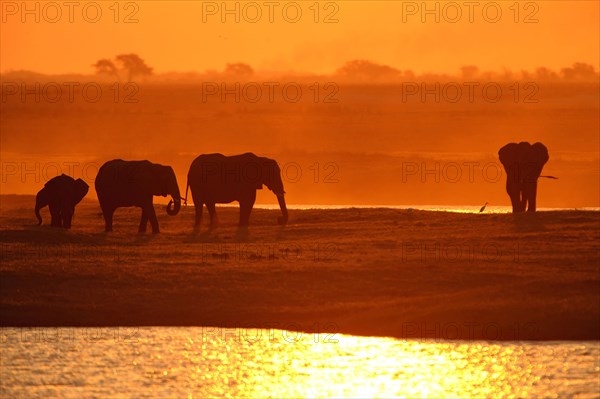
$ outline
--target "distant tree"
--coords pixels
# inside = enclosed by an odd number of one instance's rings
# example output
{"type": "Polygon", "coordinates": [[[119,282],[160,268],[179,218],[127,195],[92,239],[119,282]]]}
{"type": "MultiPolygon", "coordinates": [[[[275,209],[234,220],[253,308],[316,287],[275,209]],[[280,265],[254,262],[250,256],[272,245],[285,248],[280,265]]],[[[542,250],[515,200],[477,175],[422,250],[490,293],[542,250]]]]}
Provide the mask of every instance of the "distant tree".
{"type": "Polygon", "coordinates": [[[503,67],[502,70],[503,71],[499,73],[500,80],[505,81],[509,81],[517,79],[517,73],[516,73],[505,67],[503,67]]]}
{"type": "Polygon", "coordinates": [[[229,75],[240,76],[249,76],[253,75],[254,71],[253,69],[250,65],[243,63],[228,63],[226,66],[224,73],[229,75]]]}
{"type": "Polygon", "coordinates": [[[472,79],[476,78],[479,74],[479,69],[477,66],[471,65],[467,65],[469,66],[465,66],[461,67],[461,72],[462,78],[466,80],[468,79],[472,79]]]}
{"type": "Polygon", "coordinates": [[[118,71],[116,67],[112,61],[108,59],[101,59],[96,62],[96,63],[92,65],[96,70],[96,73],[99,74],[113,75],[117,77],[118,79],[118,71]]]}
{"type": "Polygon", "coordinates": [[[520,73],[520,79],[523,80],[535,80],[535,78],[534,74],[526,70],[521,70],[520,73]]]}
{"type": "Polygon", "coordinates": [[[598,76],[595,70],[594,66],[588,64],[582,63],[576,63],[570,68],[565,68],[561,69],[561,73],[562,77],[568,80],[596,80],[598,76]]]}
{"type": "Polygon", "coordinates": [[[554,80],[558,78],[558,77],[557,73],[547,68],[543,67],[540,67],[535,70],[536,79],[544,81],[554,80]]]}
{"type": "Polygon", "coordinates": [[[153,69],[146,65],[145,61],[136,54],[131,54],[121,54],[115,57],[115,61],[106,58],[98,60],[95,64],[92,64],[98,74],[114,75],[119,80],[123,73],[127,74],[128,81],[132,81],[135,76],[147,76],[152,75],[153,69]]]}
{"type": "Polygon", "coordinates": [[[121,54],[116,56],[116,59],[122,67],[123,70],[127,71],[128,77],[128,81],[132,81],[135,76],[149,76],[153,74],[153,69],[147,65],[144,60],[140,58],[137,54],[132,53],[130,54],[121,54]]]}
{"type": "Polygon", "coordinates": [[[348,62],[342,67],[337,70],[336,73],[342,76],[346,76],[352,78],[365,78],[371,80],[383,80],[398,77],[401,72],[395,68],[385,65],[379,64],[366,60],[354,60],[348,62]]]}

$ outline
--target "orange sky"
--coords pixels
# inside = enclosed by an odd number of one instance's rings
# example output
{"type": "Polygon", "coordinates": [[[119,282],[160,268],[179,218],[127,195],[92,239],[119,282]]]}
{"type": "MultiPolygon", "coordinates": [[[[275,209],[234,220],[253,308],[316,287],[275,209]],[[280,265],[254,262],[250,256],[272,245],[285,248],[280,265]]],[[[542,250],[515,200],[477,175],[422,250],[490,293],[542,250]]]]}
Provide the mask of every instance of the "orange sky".
{"type": "MultiPolygon", "coordinates": [[[[422,2],[380,1],[340,1],[336,10],[332,2],[320,2],[319,24],[314,22],[315,15],[312,1],[299,1],[302,17],[295,24],[284,20],[283,8],[288,7],[286,16],[293,20],[296,10],[286,2],[275,2],[273,15],[274,23],[269,23],[269,7],[262,1],[257,2],[263,15],[256,24],[243,19],[243,15],[253,19],[257,10],[240,1],[241,22],[236,23],[233,15],[229,15],[226,24],[221,22],[221,9],[203,19],[203,7],[221,7],[222,2],[162,1],[139,1],[136,11],[133,2],[121,2],[118,17],[111,1],[99,2],[102,14],[96,23],[87,22],[95,17],[95,8],[88,5],[84,16],[85,1],[73,8],[73,23],[69,22],[69,7],[61,6],[61,17],[56,17],[56,9],[43,2],[27,2],[27,8],[34,9],[38,3],[40,23],[35,21],[36,13],[24,14],[22,2],[1,1],[0,72],[24,69],[47,73],[92,73],[91,64],[100,58],[111,58],[120,53],[137,52],[158,72],[220,70],[229,62],[247,62],[256,69],[268,71],[304,71],[330,73],[350,59],[366,59],[417,72],[456,72],[462,65],[473,64],[483,69],[532,69],[542,65],[556,70],[580,61],[599,67],[599,1],[539,1],[535,7],[531,2],[521,2],[517,24],[513,1],[498,1],[502,15],[497,23],[490,22],[497,14],[491,2],[481,2],[473,10],[473,22],[469,23],[470,9],[461,1],[453,3],[460,5],[461,19],[453,23],[457,11],[447,2],[439,2],[440,23],[435,23],[435,15],[426,15],[426,23],[421,22],[421,9],[410,9],[414,6],[421,7],[422,2]],[[331,13],[338,23],[323,23],[324,18],[331,13]],[[527,16],[532,14],[538,23],[523,23],[527,16]],[[123,23],[130,13],[139,22],[123,23]]],[[[434,8],[436,2],[427,2],[429,7],[434,8]]],[[[227,6],[234,7],[236,2],[229,2],[227,6]]]]}

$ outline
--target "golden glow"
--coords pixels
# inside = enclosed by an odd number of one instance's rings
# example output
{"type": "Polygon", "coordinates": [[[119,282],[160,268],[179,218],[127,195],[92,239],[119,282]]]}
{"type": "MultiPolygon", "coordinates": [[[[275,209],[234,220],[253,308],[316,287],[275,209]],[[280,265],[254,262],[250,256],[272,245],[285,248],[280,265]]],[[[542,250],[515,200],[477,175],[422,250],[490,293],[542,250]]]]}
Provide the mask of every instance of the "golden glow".
{"type": "MultiPolygon", "coordinates": [[[[160,72],[220,70],[229,62],[246,62],[258,70],[277,71],[293,70],[329,74],[351,59],[365,59],[419,72],[457,72],[462,65],[477,65],[483,70],[532,69],[541,66],[556,69],[570,65],[574,62],[586,62],[598,68],[599,28],[599,4],[594,1],[542,1],[521,4],[519,12],[510,8],[513,2],[501,2],[501,19],[496,23],[487,22],[483,15],[483,5],[473,10],[473,23],[468,21],[470,10],[463,6],[461,19],[454,23],[446,2],[434,2],[439,5],[438,22],[435,15],[423,15],[421,8],[413,15],[402,9],[410,3],[419,5],[423,2],[381,1],[337,1],[338,9],[324,6],[334,2],[321,2],[316,24],[313,2],[302,2],[302,18],[296,23],[289,23],[282,17],[283,1],[273,13],[273,24],[268,21],[268,10],[263,7],[261,19],[254,24],[243,20],[243,2],[229,2],[229,7],[240,6],[241,22],[235,23],[235,15],[225,15],[226,23],[222,23],[223,11],[219,8],[215,15],[202,12],[207,3],[222,4],[222,2],[164,1],[137,1],[137,9],[129,5],[135,2],[122,2],[118,14],[111,1],[102,3],[102,16],[97,23],[88,23],[83,17],[83,5],[73,10],[73,23],[69,23],[69,10],[63,7],[61,18],[53,24],[44,20],[43,2],[29,2],[28,7],[34,9],[34,3],[39,3],[40,23],[35,23],[35,13],[22,15],[21,2],[4,2],[17,4],[17,10],[4,11],[0,44],[1,72],[24,69],[45,73],[92,73],[91,64],[101,57],[109,58],[122,52],[137,52],[160,72]],[[322,23],[330,14],[335,23],[322,23]],[[134,23],[123,23],[129,17],[134,23]],[[523,21],[531,15],[529,23],[523,21]]],[[[52,10],[46,10],[48,17],[53,18],[52,10]]],[[[249,10],[245,13],[252,18],[249,10]]]]}
{"type": "Polygon", "coordinates": [[[575,392],[594,392],[597,388],[600,348],[596,342],[504,343],[400,340],[394,339],[289,332],[277,329],[253,329],[204,327],[180,328],[129,328],[116,327],[100,329],[6,329],[2,344],[3,364],[11,366],[3,369],[3,383],[9,396],[14,393],[33,398],[47,395],[65,397],[82,392],[94,396],[109,397],[136,396],[201,398],[206,397],[421,397],[426,398],[459,397],[566,397],[575,392]],[[32,362],[44,372],[43,382],[28,372],[32,362]]]}
{"type": "MultiPolygon", "coordinates": [[[[451,22],[450,6],[469,2],[424,2],[382,1],[300,2],[303,16],[298,23],[289,23],[281,14],[286,2],[280,3],[270,24],[267,10],[257,24],[223,11],[263,2],[205,2],[183,1],[89,2],[101,5],[102,18],[93,24],[84,20],[82,3],[75,9],[72,22],[66,9],[57,23],[50,23],[49,3],[4,1],[0,37],[0,65],[3,81],[1,131],[2,193],[35,194],[42,184],[61,171],[92,183],[99,165],[112,158],[145,159],[172,166],[182,189],[190,163],[200,153],[218,152],[230,155],[251,152],[276,159],[282,165],[289,204],[380,205],[470,205],[476,210],[489,201],[488,212],[510,204],[496,151],[508,142],[544,142],[551,154],[543,172],[560,179],[539,182],[538,208],[598,207],[600,199],[598,114],[599,2],[589,1],[487,2],[500,5],[502,16],[499,22],[491,22],[482,2],[472,13],[463,7],[460,22],[451,22]],[[257,103],[225,95],[206,96],[205,82],[230,89],[241,82],[222,82],[243,77],[222,73],[228,63],[248,63],[254,71],[253,80],[285,86],[297,79],[303,96],[297,103],[276,95],[271,103],[266,89],[257,103]],[[103,58],[112,59],[122,53],[136,53],[155,71],[155,77],[135,77],[133,87],[125,83],[126,74],[96,74],[92,64],[103,58]],[[366,60],[401,70],[392,80],[364,86],[380,78],[382,69],[362,66],[358,74],[335,72],[350,60],[366,60]],[[501,100],[489,102],[478,88],[472,102],[464,84],[475,76],[479,88],[500,80],[501,100]],[[95,80],[105,84],[98,102],[91,101],[79,89],[95,80]],[[450,86],[446,78],[458,81],[462,100],[456,103],[443,94],[450,86]],[[408,97],[400,82],[413,79],[421,94],[408,97]],[[55,86],[63,87],[61,99],[54,103],[44,90],[55,86]],[[61,82],[78,84],[73,102],[61,82]],[[28,70],[57,76],[4,72],[12,70],[28,70]],[[438,15],[420,8],[439,8],[438,15]],[[406,7],[418,5],[419,9],[408,13],[406,7]],[[207,4],[219,8],[207,14],[207,4]],[[320,12],[315,23],[315,3],[320,12]],[[72,170],[64,163],[80,165],[72,170]],[[335,102],[324,102],[330,94],[335,102]],[[427,72],[447,74],[445,78],[427,72]]],[[[257,203],[276,203],[276,198],[265,190],[258,192],[257,203]]],[[[96,197],[92,186],[88,197],[96,197]]]]}

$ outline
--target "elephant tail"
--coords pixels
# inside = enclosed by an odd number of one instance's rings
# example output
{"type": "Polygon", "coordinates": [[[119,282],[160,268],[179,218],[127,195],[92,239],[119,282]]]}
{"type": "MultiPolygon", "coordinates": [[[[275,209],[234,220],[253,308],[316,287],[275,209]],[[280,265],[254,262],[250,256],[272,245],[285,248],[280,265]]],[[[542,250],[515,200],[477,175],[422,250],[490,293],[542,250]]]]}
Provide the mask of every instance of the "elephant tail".
{"type": "Polygon", "coordinates": [[[543,178],[554,179],[558,179],[558,177],[546,175],[542,175],[538,177],[543,178]]]}
{"type": "Polygon", "coordinates": [[[36,202],[34,210],[35,211],[35,215],[38,221],[38,225],[42,225],[42,218],[40,214],[40,209],[48,205],[48,202],[46,197],[46,193],[45,189],[43,189],[37,194],[36,198],[36,202]]]}
{"type": "Polygon", "coordinates": [[[38,225],[40,225],[42,224],[42,220],[39,210],[40,212],[40,207],[39,209],[36,205],[35,209],[35,213],[36,217],[38,220],[38,225]]]}

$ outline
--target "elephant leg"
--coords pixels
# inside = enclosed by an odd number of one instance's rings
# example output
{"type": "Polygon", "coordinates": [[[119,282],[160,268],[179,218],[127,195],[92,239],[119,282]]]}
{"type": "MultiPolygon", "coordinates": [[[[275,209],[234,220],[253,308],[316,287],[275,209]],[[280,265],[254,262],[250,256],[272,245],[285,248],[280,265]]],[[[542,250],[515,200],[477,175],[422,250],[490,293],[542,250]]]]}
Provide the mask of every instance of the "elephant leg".
{"type": "Polygon", "coordinates": [[[203,208],[204,204],[203,200],[193,188],[192,189],[192,198],[194,203],[195,211],[195,216],[194,231],[197,232],[200,230],[202,221],[203,208]]]}
{"type": "Polygon", "coordinates": [[[511,201],[513,212],[513,213],[517,213],[521,212],[521,202],[520,195],[514,196],[516,195],[511,195],[511,201]]]}
{"type": "Polygon", "coordinates": [[[512,181],[512,177],[508,175],[507,180],[506,191],[510,198],[512,207],[512,212],[515,213],[520,212],[521,206],[521,194],[517,184],[512,181]]]}
{"type": "Polygon", "coordinates": [[[148,215],[147,211],[143,208],[142,209],[141,219],[139,227],[138,232],[143,233],[145,233],[147,229],[148,215]]]}
{"type": "Polygon", "coordinates": [[[50,203],[49,208],[51,215],[51,226],[54,227],[60,227],[62,226],[61,215],[60,207],[59,207],[55,204],[51,204],[50,203]]]}
{"type": "Polygon", "coordinates": [[[63,210],[62,214],[63,226],[66,230],[71,228],[72,219],[74,214],[74,208],[67,207],[63,210]]]}
{"type": "Polygon", "coordinates": [[[195,212],[195,216],[194,231],[197,232],[201,229],[202,218],[203,208],[203,204],[201,203],[196,202],[196,200],[194,200],[195,212]]]}
{"type": "Polygon", "coordinates": [[[527,211],[530,212],[535,212],[536,210],[537,185],[537,181],[536,183],[530,185],[527,189],[528,208],[527,211]]]}
{"type": "Polygon", "coordinates": [[[54,227],[61,227],[61,229],[64,225],[64,222],[65,218],[64,211],[61,209],[59,209],[57,219],[58,221],[56,226],[54,227]]]}
{"type": "Polygon", "coordinates": [[[212,228],[217,227],[219,223],[216,211],[215,203],[206,203],[206,206],[208,210],[210,217],[210,224],[212,228]]]}
{"type": "Polygon", "coordinates": [[[240,215],[239,226],[249,226],[249,220],[252,209],[255,202],[256,196],[255,190],[250,197],[240,201],[240,215]]]}
{"type": "Polygon", "coordinates": [[[204,204],[200,203],[201,204],[195,204],[195,226],[201,226],[202,220],[202,216],[204,204]]]}
{"type": "Polygon", "coordinates": [[[521,212],[525,212],[526,208],[527,210],[528,198],[528,194],[526,189],[522,189],[520,193],[520,198],[521,198],[519,211],[521,212]]]}
{"type": "Polygon", "coordinates": [[[154,208],[151,202],[150,205],[145,207],[145,212],[147,213],[150,224],[152,228],[152,234],[156,234],[160,232],[159,229],[158,222],[154,208]]]}
{"type": "Polygon", "coordinates": [[[102,210],[105,221],[105,231],[108,232],[112,231],[113,217],[114,212],[116,208],[112,206],[105,205],[101,205],[102,210]]]}

